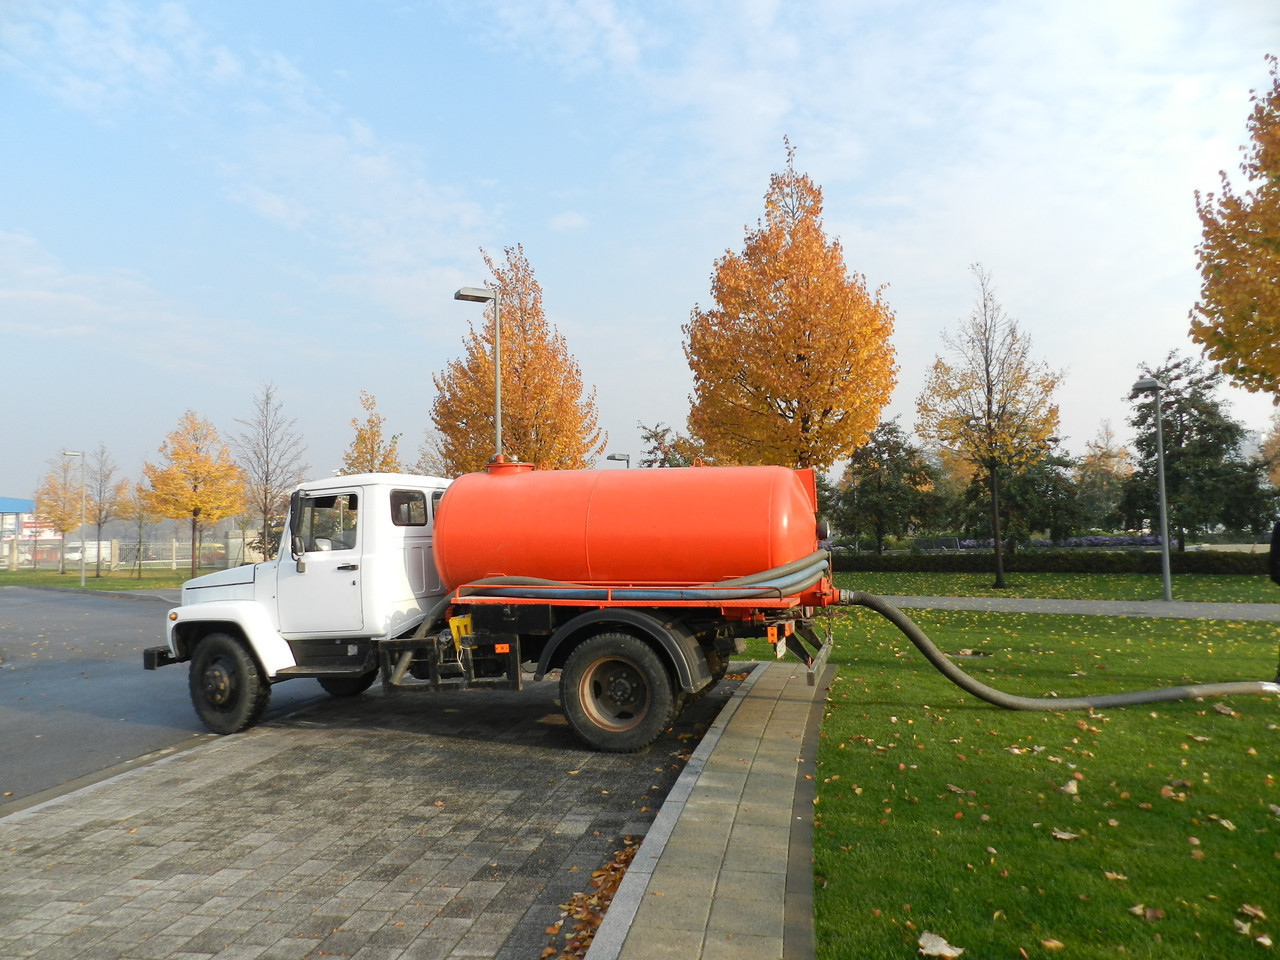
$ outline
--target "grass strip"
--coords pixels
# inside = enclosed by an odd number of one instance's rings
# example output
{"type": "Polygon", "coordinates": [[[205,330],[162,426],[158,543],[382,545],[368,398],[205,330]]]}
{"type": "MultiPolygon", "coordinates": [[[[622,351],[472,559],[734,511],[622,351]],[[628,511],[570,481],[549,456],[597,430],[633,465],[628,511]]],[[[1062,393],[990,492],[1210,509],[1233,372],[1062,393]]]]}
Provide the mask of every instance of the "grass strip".
{"type": "MultiPolygon", "coordinates": [[[[965,696],[928,666],[906,639],[868,610],[839,614],[834,681],[826,702],[819,746],[814,838],[815,916],[819,960],[915,956],[917,939],[927,929],[973,956],[1164,957],[1253,956],[1280,932],[1280,697],[1261,696],[1116,709],[1102,715],[1007,712],[965,696]]],[[[939,645],[982,681],[1014,693],[1034,696],[1114,693],[1191,682],[1270,679],[1276,670],[1276,629],[1268,624],[923,611],[914,617],[939,645]]]]}
{"type": "MultiPolygon", "coordinates": [[[[1040,598],[1094,600],[1159,600],[1163,598],[1162,577],[1148,574],[1006,574],[1006,589],[992,588],[993,574],[895,573],[840,572],[834,578],[836,586],[889,596],[950,596],[1040,598]]],[[[1183,574],[1172,578],[1172,594],[1175,600],[1201,602],[1280,603],[1280,590],[1265,576],[1183,574]]]]}
{"type": "MultiPolygon", "coordinates": [[[[86,571],[85,590],[114,591],[157,589],[178,589],[190,576],[189,564],[177,570],[145,568],[140,579],[134,569],[103,570],[100,577],[91,565],[86,571]]],[[[79,570],[78,565],[70,566],[64,574],[53,568],[32,570],[0,571],[0,586],[54,587],[79,589],[79,570]]],[[[203,569],[201,573],[208,573],[210,569],[203,569]]]]}

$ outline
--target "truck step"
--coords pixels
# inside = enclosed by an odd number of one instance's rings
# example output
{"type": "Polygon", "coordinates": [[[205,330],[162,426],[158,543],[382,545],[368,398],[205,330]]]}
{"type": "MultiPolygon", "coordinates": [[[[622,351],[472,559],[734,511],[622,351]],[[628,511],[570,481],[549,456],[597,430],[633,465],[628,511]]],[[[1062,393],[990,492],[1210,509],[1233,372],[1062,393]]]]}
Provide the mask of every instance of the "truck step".
{"type": "Polygon", "coordinates": [[[279,678],[300,678],[359,677],[366,673],[367,669],[363,663],[355,667],[347,666],[293,666],[280,669],[275,676],[279,678]]]}

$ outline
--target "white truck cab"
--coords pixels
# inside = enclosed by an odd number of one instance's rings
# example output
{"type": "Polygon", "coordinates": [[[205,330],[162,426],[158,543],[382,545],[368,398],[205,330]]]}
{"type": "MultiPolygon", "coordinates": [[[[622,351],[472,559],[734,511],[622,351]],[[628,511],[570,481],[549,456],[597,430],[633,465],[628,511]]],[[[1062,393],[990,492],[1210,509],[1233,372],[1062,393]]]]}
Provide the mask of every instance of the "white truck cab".
{"type": "Polygon", "coordinates": [[[359,694],[378,677],[377,642],[411,633],[444,592],[431,555],[434,512],[450,481],[442,478],[392,474],[360,474],[313,481],[300,485],[291,497],[289,521],[276,559],[201,576],[184,584],[180,606],[170,611],[167,621],[167,646],[145,651],[144,667],[191,661],[191,693],[202,719],[217,732],[233,732],[255,723],[265,709],[270,683],[293,677],[316,677],[330,694],[359,694]]]}

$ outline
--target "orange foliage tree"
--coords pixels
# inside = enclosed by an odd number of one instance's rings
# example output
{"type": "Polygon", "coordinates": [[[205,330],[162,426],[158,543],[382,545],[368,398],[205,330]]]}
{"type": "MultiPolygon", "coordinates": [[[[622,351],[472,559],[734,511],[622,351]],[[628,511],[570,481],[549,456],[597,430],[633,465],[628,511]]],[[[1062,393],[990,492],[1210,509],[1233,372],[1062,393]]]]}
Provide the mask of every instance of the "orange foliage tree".
{"type": "MultiPolygon", "coordinates": [[[[562,469],[586,468],[604,449],[608,438],[599,428],[594,388],[584,393],[581,369],[570,354],[563,336],[547,323],[543,312],[541,288],[520,244],[505,248],[505,262],[498,265],[488,253],[481,251],[500,296],[502,431],[504,453],[541,466],[562,469]]],[[[430,415],[435,431],[431,441],[435,448],[428,459],[448,476],[482,470],[494,453],[494,317],[492,301],[485,308],[483,327],[478,331],[471,323],[464,341],[464,357],[450,361],[444,370],[432,377],[437,393],[430,415]]]]}
{"type": "Polygon", "coordinates": [[[990,274],[978,263],[970,266],[978,285],[978,302],[956,335],[944,335],[944,343],[955,357],[952,361],[936,358],[917,401],[917,433],[926,443],[948,448],[986,473],[991,502],[991,518],[995,556],[995,587],[1004,587],[1001,545],[999,491],[1002,471],[1018,471],[1045,456],[1058,423],[1058,408],[1051,398],[1062,375],[1031,359],[1029,342],[996,299],[990,274]]]}
{"type": "Polygon", "coordinates": [[[869,293],[864,276],[847,274],[841,245],[823,233],[821,188],[794,168],[794,148],[786,141],[787,169],[772,176],[765,198],[765,219],[747,233],[742,254],[727,251],[715,264],[712,279],[713,309],[694,308],[685,327],[685,354],[695,379],[688,425],[691,434],[718,463],[767,463],[824,469],[865,443],[894,387],[896,370],[890,339],[895,317],[878,290],[869,293]]]}
{"type": "MultiPolygon", "coordinates": [[[[55,531],[61,537],[59,564],[59,573],[65,573],[66,534],[80,525],[82,517],[82,493],[80,467],[73,465],[68,457],[62,456],[48,460],[49,469],[38,485],[35,495],[36,517],[39,524],[55,531]]],[[[33,569],[36,564],[38,551],[33,547],[33,569]]]]}
{"type": "Polygon", "coordinates": [[[188,410],[158,450],[166,460],[160,467],[145,462],[143,470],[145,488],[143,496],[148,507],[155,515],[177,520],[189,519],[191,534],[191,577],[197,576],[201,530],[222,519],[243,512],[245,503],[245,474],[236,464],[211,423],[188,410]]]}
{"type": "Polygon", "coordinates": [[[376,398],[362,389],[359,402],[367,415],[363,424],[355,417],[349,422],[355,433],[351,444],[344,453],[341,474],[346,475],[379,472],[397,473],[404,470],[398,455],[399,434],[392,435],[389,439],[384,440],[382,428],[386,418],[376,411],[376,398]]]}
{"type": "Polygon", "coordinates": [[[1202,227],[1202,241],[1196,250],[1202,279],[1201,297],[1191,312],[1191,336],[1224,374],[1249,391],[1270,393],[1280,399],[1280,72],[1274,55],[1269,59],[1273,87],[1267,95],[1252,94],[1253,109],[1247,124],[1252,142],[1240,167],[1249,187],[1237,195],[1222,171],[1220,196],[1195,194],[1202,227]]]}

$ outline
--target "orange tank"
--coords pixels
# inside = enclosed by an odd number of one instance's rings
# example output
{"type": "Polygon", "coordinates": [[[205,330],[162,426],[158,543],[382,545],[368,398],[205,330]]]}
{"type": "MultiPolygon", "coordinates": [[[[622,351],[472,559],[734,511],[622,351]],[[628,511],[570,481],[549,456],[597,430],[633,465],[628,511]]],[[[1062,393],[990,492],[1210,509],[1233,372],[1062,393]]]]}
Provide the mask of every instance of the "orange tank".
{"type": "Polygon", "coordinates": [[[812,470],[793,470],[774,466],[706,467],[621,470],[537,471],[528,464],[499,461],[483,472],[461,476],[449,486],[436,513],[433,548],[436,566],[446,589],[489,576],[519,576],[591,584],[699,584],[758,573],[803,558],[817,549],[816,496],[812,470]]]}

